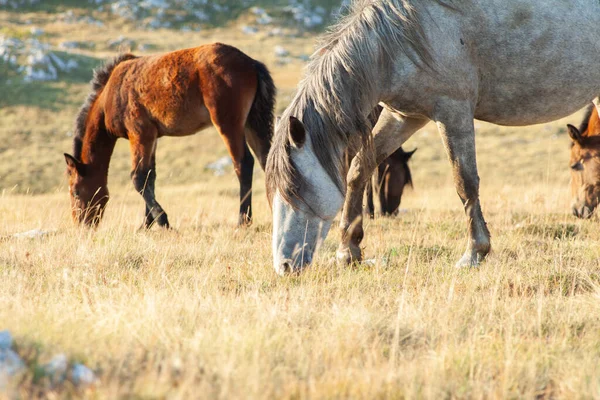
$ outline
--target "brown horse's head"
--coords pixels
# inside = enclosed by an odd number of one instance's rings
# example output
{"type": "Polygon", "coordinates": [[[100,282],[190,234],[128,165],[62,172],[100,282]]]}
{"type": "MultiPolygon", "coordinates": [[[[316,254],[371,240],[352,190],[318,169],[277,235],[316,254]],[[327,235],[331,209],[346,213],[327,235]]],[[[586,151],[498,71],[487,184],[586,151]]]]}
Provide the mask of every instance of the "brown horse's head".
{"type": "Polygon", "coordinates": [[[574,126],[568,124],[568,129],[572,142],[570,161],[571,174],[572,210],[574,215],[580,218],[589,218],[598,205],[600,197],[600,136],[585,136],[574,126]]]}
{"type": "Polygon", "coordinates": [[[85,164],[66,153],[64,154],[67,165],[67,172],[69,180],[69,191],[71,203],[72,216],[75,222],[96,228],[102,217],[109,198],[109,194],[105,178],[96,174],[85,164]]]}
{"type": "Polygon", "coordinates": [[[381,212],[384,215],[396,215],[400,203],[404,188],[407,184],[412,186],[412,177],[408,162],[417,149],[406,153],[401,147],[379,165],[380,202],[381,212]]]}

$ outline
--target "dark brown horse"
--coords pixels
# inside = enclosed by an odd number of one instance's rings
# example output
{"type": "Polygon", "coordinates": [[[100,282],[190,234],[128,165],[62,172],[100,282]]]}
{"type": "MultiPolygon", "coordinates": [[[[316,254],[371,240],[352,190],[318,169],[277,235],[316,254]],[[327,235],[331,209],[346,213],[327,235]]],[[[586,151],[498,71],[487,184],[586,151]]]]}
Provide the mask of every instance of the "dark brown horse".
{"type": "Polygon", "coordinates": [[[401,147],[381,163],[374,175],[372,181],[368,183],[366,191],[367,195],[367,206],[370,217],[374,218],[375,213],[374,200],[374,192],[376,193],[379,200],[380,213],[385,216],[391,216],[397,214],[404,188],[407,184],[412,187],[412,178],[410,169],[408,165],[408,161],[417,149],[406,153],[401,147]]]}
{"type": "MultiPolygon", "coordinates": [[[[385,216],[396,215],[400,203],[402,194],[405,186],[409,184],[412,188],[412,176],[408,165],[408,161],[417,149],[407,153],[401,147],[381,163],[371,179],[368,183],[365,190],[367,199],[367,210],[371,218],[374,218],[375,212],[374,200],[373,199],[375,190],[379,199],[380,213],[385,216]]],[[[377,105],[368,116],[369,121],[374,127],[377,122],[383,110],[383,106],[377,105]]],[[[348,154],[346,158],[346,164],[348,168],[353,155],[348,154]]]]}
{"type": "Polygon", "coordinates": [[[231,156],[240,185],[239,225],[251,222],[251,193],[254,159],[249,149],[251,148],[264,169],[273,131],[273,116],[276,90],[268,70],[264,65],[231,46],[217,43],[153,56],[137,57],[131,54],[123,54],[95,72],[92,82],[93,89],[77,118],[74,137],[73,155],[65,154],[69,179],[72,212],[75,221],[95,226],[102,217],[108,200],[107,177],[110,160],[117,138],[129,139],[132,161],[132,180],[135,188],[143,197],[146,205],[144,227],[148,228],[156,222],[160,226],[169,227],[167,215],[155,198],[156,158],[157,138],[164,136],[184,136],[193,134],[213,124],[221,135],[231,156]]]}
{"type": "Polygon", "coordinates": [[[600,119],[596,107],[592,105],[587,110],[579,129],[569,124],[568,129],[572,142],[570,159],[571,175],[572,209],[574,215],[580,218],[590,218],[599,203],[600,195],[600,119]]]}

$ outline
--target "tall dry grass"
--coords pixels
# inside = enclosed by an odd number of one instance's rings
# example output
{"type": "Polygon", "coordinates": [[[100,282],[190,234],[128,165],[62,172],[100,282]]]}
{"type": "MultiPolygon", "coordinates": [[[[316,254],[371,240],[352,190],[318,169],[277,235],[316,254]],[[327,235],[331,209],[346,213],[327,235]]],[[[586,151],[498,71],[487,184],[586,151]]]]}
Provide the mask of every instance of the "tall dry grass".
{"type": "MultiPolygon", "coordinates": [[[[15,102],[0,109],[0,135],[6,144],[0,156],[4,192],[0,196],[0,327],[15,334],[17,350],[27,360],[27,370],[0,393],[0,398],[63,397],[82,394],[95,398],[600,398],[600,231],[597,218],[587,221],[576,220],[568,213],[568,141],[563,122],[515,130],[477,123],[483,206],[493,237],[493,251],[480,269],[457,270],[453,266],[465,247],[465,221],[438,135],[430,125],[408,142],[406,148],[419,147],[411,162],[416,187],[404,196],[400,217],[366,221],[365,264],[342,268],[331,261],[340,236],[336,229],[327,239],[314,266],[299,276],[278,278],[271,267],[271,224],[261,171],[255,175],[255,224],[247,229],[236,229],[238,188],[233,171],[217,178],[202,167],[227,152],[213,130],[185,139],[161,139],[159,146],[157,194],[176,230],[135,232],[141,222],[142,202],[129,183],[127,142],[118,144],[109,184],[113,198],[98,232],[74,228],[69,218],[62,152],[70,149],[70,139],[64,135],[87,91],[86,83],[61,83],[47,85],[39,94],[58,96],[60,107],[49,108],[25,87],[13,89],[15,102]],[[101,381],[91,390],[81,394],[66,386],[55,388],[39,376],[39,367],[60,352],[95,369],[101,381]],[[36,228],[57,231],[39,239],[17,239],[10,235],[36,228]],[[28,188],[42,195],[27,195],[28,188]]],[[[52,40],[88,38],[98,42],[96,57],[104,56],[106,39],[123,31],[161,51],[216,39],[238,45],[254,57],[267,59],[282,93],[279,106],[284,107],[300,74],[301,62],[277,67],[270,49],[278,38],[243,38],[237,29],[196,33],[142,32],[109,20],[105,29],[54,24],[52,15],[1,13],[1,23],[18,29],[23,19],[34,18],[52,40]]],[[[311,48],[311,37],[291,39],[285,45],[298,52],[311,48]]]]}

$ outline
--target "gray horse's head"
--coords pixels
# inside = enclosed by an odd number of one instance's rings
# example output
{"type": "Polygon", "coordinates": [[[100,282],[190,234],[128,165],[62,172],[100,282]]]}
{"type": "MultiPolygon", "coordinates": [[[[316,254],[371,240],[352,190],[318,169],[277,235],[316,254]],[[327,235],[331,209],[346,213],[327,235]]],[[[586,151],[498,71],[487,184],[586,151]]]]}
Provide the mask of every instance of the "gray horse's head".
{"type": "Polygon", "coordinates": [[[339,187],[317,157],[314,150],[316,145],[306,131],[304,124],[293,116],[277,124],[275,138],[285,138],[279,146],[275,145],[269,155],[266,172],[268,196],[271,202],[273,214],[273,257],[275,270],[281,275],[291,272],[299,272],[305,266],[311,263],[317,247],[326,237],[334,218],[343,205],[344,197],[339,187]]]}

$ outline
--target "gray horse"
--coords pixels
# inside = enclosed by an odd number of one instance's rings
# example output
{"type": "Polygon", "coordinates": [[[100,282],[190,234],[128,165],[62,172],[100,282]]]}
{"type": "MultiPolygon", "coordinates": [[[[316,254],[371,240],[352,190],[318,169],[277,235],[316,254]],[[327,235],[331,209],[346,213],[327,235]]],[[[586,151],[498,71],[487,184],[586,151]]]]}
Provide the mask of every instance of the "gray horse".
{"type": "Polygon", "coordinates": [[[600,52],[600,0],[371,0],[355,2],[349,13],[323,40],[312,58],[296,95],[277,126],[266,170],[268,192],[273,208],[273,247],[274,267],[278,273],[299,270],[311,261],[318,245],[326,236],[337,213],[344,206],[341,219],[342,239],[337,258],[348,262],[362,258],[359,246],[362,236],[362,193],[376,165],[396,150],[413,134],[431,120],[437,124],[450,160],[458,194],[464,205],[468,224],[468,245],[457,266],[477,266],[490,250],[490,235],[480,207],[473,120],[477,119],[507,126],[520,126],[547,122],[567,116],[591,102],[600,106],[600,68],[596,67],[600,52]],[[352,146],[361,148],[345,178],[343,172],[343,153],[352,146]],[[386,107],[371,133],[367,115],[378,102],[386,107]]]}

